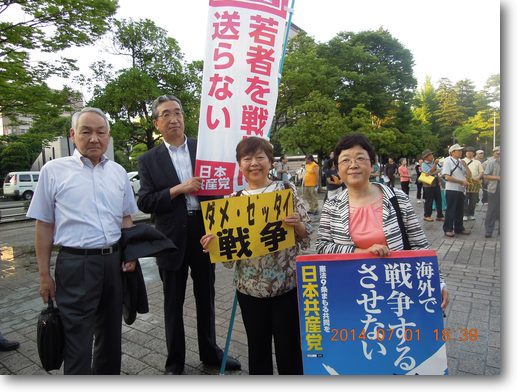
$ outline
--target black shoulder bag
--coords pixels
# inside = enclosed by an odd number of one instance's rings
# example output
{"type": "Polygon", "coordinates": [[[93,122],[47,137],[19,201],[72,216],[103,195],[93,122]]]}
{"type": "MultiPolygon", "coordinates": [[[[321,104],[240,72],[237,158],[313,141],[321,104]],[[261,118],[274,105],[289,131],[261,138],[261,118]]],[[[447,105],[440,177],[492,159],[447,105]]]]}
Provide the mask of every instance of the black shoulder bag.
{"type": "Polygon", "coordinates": [[[398,222],[400,229],[403,242],[404,246],[404,250],[411,250],[411,247],[408,238],[405,226],[403,222],[401,213],[396,194],[391,198],[389,199],[395,210],[397,217],[398,222]]]}

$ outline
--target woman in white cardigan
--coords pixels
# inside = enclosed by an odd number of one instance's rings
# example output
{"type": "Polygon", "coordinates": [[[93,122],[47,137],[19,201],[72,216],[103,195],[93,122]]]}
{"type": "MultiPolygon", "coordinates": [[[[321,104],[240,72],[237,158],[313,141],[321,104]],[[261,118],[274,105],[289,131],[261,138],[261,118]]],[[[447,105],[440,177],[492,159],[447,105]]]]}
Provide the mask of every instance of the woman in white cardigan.
{"type": "MultiPolygon", "coordinates": [[[[404,250],[403,238],[395,209],[390,199],[395,195],[399,205],[403,222],[411,250],[420,250],[429,249],[429,245],[426,237],[419,224],[409,199],[405,193],[398,189],[393,189],[378,183],[370,183],[369,179],[374,167],[375,157],[375,149],[366,136],[360,132],[343,137],[334,148],[334,158],[341,180],[346,184],[347,188],[335,197],[327,201],[323,208],[315,247],[320,254],[352,253],[369,252],[382,257],[390,256],[390,251],[404,250]]],[[[442,279],[442,308],[445,309],[449,300],[449,294],[442,279]]]]}

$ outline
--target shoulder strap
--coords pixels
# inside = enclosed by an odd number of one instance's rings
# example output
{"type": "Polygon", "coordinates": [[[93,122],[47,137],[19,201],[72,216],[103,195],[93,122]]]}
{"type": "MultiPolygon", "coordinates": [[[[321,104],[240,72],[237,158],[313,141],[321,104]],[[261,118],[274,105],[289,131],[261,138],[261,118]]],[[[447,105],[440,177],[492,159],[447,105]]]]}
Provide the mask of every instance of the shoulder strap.
{"type": "Polygon", "coordinates": [[[397,218],[401,233],[404,246],[404,250],[411,250],[411,248],[407,235],[406,229],[403,222],[399,204],[398,205],[398,200],[396,194],[394,194],[394,196],[389,199],[394,208],[396,212],[397,218]]]}

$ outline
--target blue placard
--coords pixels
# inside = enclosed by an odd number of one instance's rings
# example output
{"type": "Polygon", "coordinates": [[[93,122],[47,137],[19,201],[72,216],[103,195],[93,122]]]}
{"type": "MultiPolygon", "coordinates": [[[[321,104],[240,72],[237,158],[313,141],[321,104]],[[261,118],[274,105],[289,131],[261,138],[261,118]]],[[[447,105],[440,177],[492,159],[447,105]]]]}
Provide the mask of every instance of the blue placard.
{"type": "Polygon", "coordinates": [[[443,318],[438,262],[435,251],[403,251],[391,253],[390,257],[380,258],[370,254],[353,254],[302,256],[297,259],[298,294],[304,368],[305,375],[447,375],[446,343],[442,340],[443,318]]]}

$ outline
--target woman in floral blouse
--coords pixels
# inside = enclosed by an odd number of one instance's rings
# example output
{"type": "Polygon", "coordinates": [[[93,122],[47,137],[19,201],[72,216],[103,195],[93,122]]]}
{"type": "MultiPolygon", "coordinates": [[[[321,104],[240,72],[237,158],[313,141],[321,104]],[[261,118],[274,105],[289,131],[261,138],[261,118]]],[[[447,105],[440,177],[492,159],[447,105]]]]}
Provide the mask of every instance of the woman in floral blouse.
{"type": "MultiPolygon", "coordinates": [[[[225,267],[232,268],[235,264],[235,276],[234,280],[237,290],[237,295],[248,339],[249,375],[273,374],[272,347],[272,338],[274,338],[277,367],[280,375],[288,375],[303,374],[303,369],[296,282],[296,257],[301,254],[302,249],[308,249],[310,245],[310,234],[315,230],[312,226],[303,201],[298,195],[296,187],[292,187],[294,206],[294,213],[282,220],[295,229],[295,246],[290,248],[262,256],[223,263],[225,267]]],[[[233,193],[230,197],[255,195],[270,192],[282,191],[287,188],[283,182],[271,181],[268,177],[269,168],[274,160],[272,147],[264,138],[250,137],[239,142],[236,151],[236,156],[239,167],[249,185],[242,191],[233,193]]],[[[207,253],[209,243],[215,236],[209,232],[200,241],[207,253]]]]}

